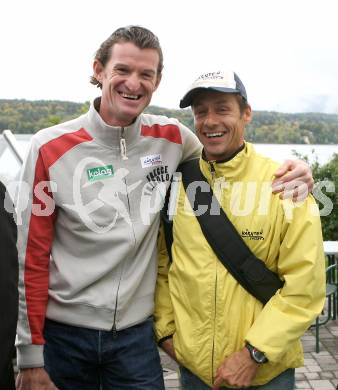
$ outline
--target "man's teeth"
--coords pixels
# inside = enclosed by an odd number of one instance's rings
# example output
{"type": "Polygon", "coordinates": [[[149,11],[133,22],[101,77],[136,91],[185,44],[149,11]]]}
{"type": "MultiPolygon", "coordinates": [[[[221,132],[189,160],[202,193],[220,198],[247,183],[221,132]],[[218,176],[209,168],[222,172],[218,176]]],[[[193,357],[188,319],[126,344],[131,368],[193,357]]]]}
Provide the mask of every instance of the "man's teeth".
{"type": "Polygon", "coordinates": [[[219,137],[223,136],[224,133],[220,132],[221,133],[206,133],[206,135],[208,138],[219,137]]]}
{"type": "Polygon", "coordinates": [[[135,95],[124,93],[122,91],[121,96],[128,99],[131,99],[136,100],[140,97],[137,95],[135,95]]]}

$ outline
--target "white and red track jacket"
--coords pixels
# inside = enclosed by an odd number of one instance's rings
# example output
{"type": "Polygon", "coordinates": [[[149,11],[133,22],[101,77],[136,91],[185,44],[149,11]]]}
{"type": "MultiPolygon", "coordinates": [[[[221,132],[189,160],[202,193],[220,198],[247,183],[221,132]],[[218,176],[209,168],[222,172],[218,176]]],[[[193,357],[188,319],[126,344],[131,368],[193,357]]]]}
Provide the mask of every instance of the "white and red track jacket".
{"type": "Polygon", "coordinates": [[[157,259],[156,243],[159,224],[159,209],[173,173],[180,162],[199,156],[200,145],[195,135],[176,120],[161,116],[141,114],[131,126],[123,128],[109,126],[102,120],[94,106],[101,102],[97,99],[87,113],[74,120],[40,131],[33,136],[29,153],[24,164],[17,206],[18,244],[20,271],[18,336],[17,334],[18,364],[20,368],[43,366],[43,331],[45,318],[77,326],[106,330],[125,328],[144,321],[153,312],[155,280],[157,272],[157,259]]]}

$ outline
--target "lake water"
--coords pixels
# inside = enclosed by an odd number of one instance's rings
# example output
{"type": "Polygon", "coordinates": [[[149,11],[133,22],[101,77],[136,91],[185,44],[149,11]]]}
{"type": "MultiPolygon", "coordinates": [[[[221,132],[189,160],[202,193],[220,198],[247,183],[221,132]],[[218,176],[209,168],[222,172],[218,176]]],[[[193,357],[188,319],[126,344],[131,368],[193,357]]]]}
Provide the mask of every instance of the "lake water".
{"type": "Polygon", "coordinates": [[[321,145],[287,144],[255,144],[255,147],[258,152],[267,156],[277,161],[282,162],[286,159],[295,158],[295,151],[302,156],[308,156],[310,163],[317,159],[320,165],[322,165],[326,163],[332,158],[334,153],[338,153],[338,145],[321,145]]]}
{"type": "MultiPolygon", "coordinates": [[[[322,165],[328,162],[332,158],[334,153],[338,153],[338,145],[309,145],[287,144],[255,144],[255,147],[258,152],[267,156],[279,162],[282,162],[286,159],[295,158],[294,151],[298,152],[303,156],[308,156],[310,162],[311,162],[318,158],[318,162],[322,165]]],[[[20,165],[12,153],[7,146],[1,134],[0,139],[0,180],[6,183],[16,178],[20,169],[20,165]]],[[[18,143],[18,148],[22,155],[26,153],[28,148],[31,135],[20,135],[16,135],[18,143]]]]}

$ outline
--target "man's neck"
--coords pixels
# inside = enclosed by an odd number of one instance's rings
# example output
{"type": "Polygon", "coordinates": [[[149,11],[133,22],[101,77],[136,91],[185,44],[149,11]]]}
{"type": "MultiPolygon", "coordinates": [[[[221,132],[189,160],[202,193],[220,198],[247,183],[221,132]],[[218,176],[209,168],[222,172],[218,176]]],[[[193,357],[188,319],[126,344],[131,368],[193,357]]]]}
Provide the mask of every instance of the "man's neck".
{"type": "Polygon", "coordinates": [[[229,155],[229,156],[216,159],[209,159],[206,155],[204,150],[203,148],[202,155],[203,159],[207,161],[212,161],[218,163],[222,163],[227,162],[231,160],[239,153],[243,150],[245,146],[245,142],[243,142],[243,144],[234,152],[230,154],[229,155]]]}
{"type": "Polygon", "coordinates": [[[94,107],[104,122],[108,125],[114,127],[127,127],[134,123],[136,119],[123,121],[124,120],[113,119],[115,118],[112,119],[101,103],[101,98],[97,98],[94,102],[94,107]]]}

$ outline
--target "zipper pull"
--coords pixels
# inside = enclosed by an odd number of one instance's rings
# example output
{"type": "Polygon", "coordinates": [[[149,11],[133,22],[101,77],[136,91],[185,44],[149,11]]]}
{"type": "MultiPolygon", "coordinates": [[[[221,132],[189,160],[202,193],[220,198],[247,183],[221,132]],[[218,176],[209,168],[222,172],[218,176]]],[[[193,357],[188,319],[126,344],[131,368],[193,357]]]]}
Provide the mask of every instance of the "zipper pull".
{"type": "Polygon", "coordinates": [[[124,128],[122,128],[120,142],[120,148],[122,160],[128,160],[127,153],[126,145],[126,141],[124,137],[124,128]]]}
{"type": "Polygon", "coordinates": [[[212,182],[214,182],[215,177],[216,173],[214,163],[214,161],[208,161],[210,168],[210,170],[212,178],[212,182]]]}

